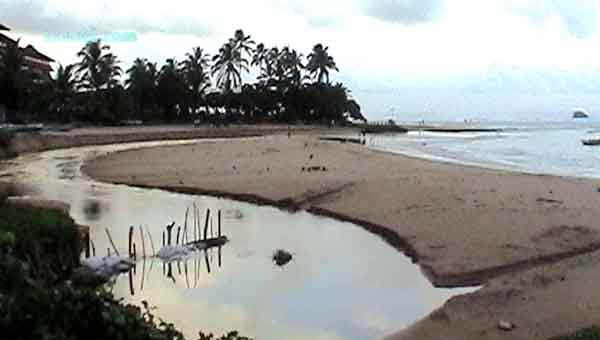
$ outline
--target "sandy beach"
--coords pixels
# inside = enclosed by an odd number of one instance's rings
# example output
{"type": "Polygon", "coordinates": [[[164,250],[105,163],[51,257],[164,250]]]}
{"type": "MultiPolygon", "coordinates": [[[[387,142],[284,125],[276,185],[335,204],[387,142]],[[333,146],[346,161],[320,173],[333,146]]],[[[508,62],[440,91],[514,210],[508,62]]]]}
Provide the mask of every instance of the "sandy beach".
{"type": "Polygon", "coordinates": [[[380,235],[419,264],[434,285],[447,287],[485,284],[478,292],[454,298],[439,310],[410,328],[391,337],[395,339],[545,339],[600,322],[600,300],[594,285],[600,277],[596,269],[600,256],[600,229],[594,222],[599,220],[600,182],[592,180],[528,175],[433,162],[370,150],[355,144],[319,141],[314,131],[309,134],[294,134],[290,139],[284,134],[258,138],[205,141],[190,145],[134,150],[112,154],[88,162],[83,169],[90,176],[103,181],[193,193],[218,195],[291,209],[302,209],[356,223],[380,235]],[[500,319],[513,323],[517,327],[508,333],[497,328],[500,319]]]}

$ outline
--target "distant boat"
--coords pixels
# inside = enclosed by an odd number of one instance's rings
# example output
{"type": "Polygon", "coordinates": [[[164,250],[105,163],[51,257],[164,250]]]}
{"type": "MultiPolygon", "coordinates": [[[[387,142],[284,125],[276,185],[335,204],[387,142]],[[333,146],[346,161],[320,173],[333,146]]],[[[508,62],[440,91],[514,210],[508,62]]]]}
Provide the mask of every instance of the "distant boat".
{"type": "Polygon", "coordinates": [[[594,139],[590,139],[582,140],[583,145],[590,146],[595,146],[600,145],[600,138],[596,138],[594,139]]]}
{"type": "Polygon", "coordinates": [[[580,110],[573,112],[573,118],[576,119],[584,119],[589,118],[589,115],[585,112],[580,110]]]}

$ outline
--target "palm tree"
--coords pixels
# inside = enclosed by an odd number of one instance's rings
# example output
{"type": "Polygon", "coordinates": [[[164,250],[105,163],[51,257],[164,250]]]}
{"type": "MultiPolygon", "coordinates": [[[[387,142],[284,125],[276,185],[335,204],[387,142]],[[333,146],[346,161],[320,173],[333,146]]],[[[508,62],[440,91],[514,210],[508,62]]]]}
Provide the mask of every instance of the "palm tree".
{"type": "Polygon", "coordinates": [[[295,50],[288,47],[284,47],[281,52],[279,56],[279,64],[282,70],[282,74],[283,78],[279,81],[284,81],[288,86],[292,86],[296,87],[300,86],[302,77],[301,78],[301,73],[304,66],[302,62],[302,54],[297,53],[295,50]]]}
{"type": "Polygon", "coordinates": [[[62,121],[72,121],[72,109],[69,105],[75,94],[78,83],[75,74],[76,65],[72,64],[67,66],[59,65],[55,77],[51,80],[54,103],[54,108],[62,121]]]}
{"type": "Polygon", "coordinates": [[[187,89],[190,91],[192,99],[192,109],[193,113],[196,113],[201,98],[204,92],[210,85],[210,79],[207,72],[209,68],[209,55],[202,50],[204,49],[197,47],[194,48],[192,53],[186,53],[186,59],[181,64],[183,74],[187,89]]]}
{"type": "Polygon", "coordinates": [[[255,45],[255,42],[252,40],[250,35],[245,35],[244,31],[240,29],[235,31],[234,36],[230,41],[234,49],[239,52],[239,57],[247,63],[247,59],[244,59],[244,54],[250,56],[253,54],[254,50],[253,46],[255,45]]]}
{"type": "Polygon", "coordinates": [[[185,96],[185,85],[181,69],[178,67],[179,63],[174,59],[167,59],[165,65],[163,65],[158,76],[157,93],[157,99],[160,105],[163,109],[164,118],[168,121],[172,121],[176,119],[183,105],[183,100],[185,96]]]}
{"type": "Polygon", "coordinates": [[[213,61],[212,74],[217,76],[217,85],[227,92],[231,91],[232,88],[238,87],[241,83],[241,70],[248,70],[247,66],[240,61],[239,54],[235,49],[233,45],[229,42],[224,44],[220,49],[218,54],[213,57],[213,61]]]}
{"type": "Polygon", "coordinates": [[[106,100],[102,100],[103,91],[113,88],[118,82],[118,78],[121,74],[121,69],[118,65],[118,61],[116,56],[108,52],[111,48],[107,45],[103,45],[100,39],[88,42],[76,55],[81,59],[78,65],[77,71],[80,75],[80,84],[83,89],[93,92],[94,103],[90,102],[91,110],[96,118],[106,119],[110,118],[106,114],[106,100]]]}
{"type": "Polygon", "coordinates": [[[129,75],[125,82],[126,90],[130,93],[134,100],[138,116],[144,121],[144,113],[147,102],[150,98],[156,84],[156,70],[154,65],[145,59],[137,58],[132,65],[126,72],[129,75]]]}
{"type": "Polygon", "coordinates": [[[269,49],[266,55],[266,59],[262,77],[266,79],[267,83],[271,83],[278,75],[280,56],[280,50],[276,47],[272,47],[274,48],[269,49]]]}
{"type": "Polygon", "coordinates": [[[239,29],[234,32],[234,37],[230,39],[230,44],[232,45],[234,52],[234,56],[240,72],[240,77],[242,77],[244,71],[248,72],[249,60],[244,57],[245,54],[249,57],[253,56],[255,42],[252,40],[250,35],[246,35],[243,30],[239,29]]]}
{"type": "Polygon", "coordinates": [[[257,66],[261,72],[264,64],[265,64],[268,51],[265,47],[263,43],[259,43],[254,51],[254,53],[252,59],[251,66],[257,66]]]}
{"type": "Polygon", "coordinates": [[[309,72],[317,81],[320,85],[325,77],[327,83],[329,83],[329,71],[332,70],[339,71],[333,58],[328,52],[328,47],[323,47],[323,44],[318,44],[313,47],[312,53],[308,57],[308,63],[306,68],[309,72]]]}
{"type": "Polygon", "coordinates": [[[107,45],[103,45],[100,39],[88,42],[76,55],[81,59],[77,72],[80,73],[82,85],[86,89],[97,91],[114,86],[117,82],[116,78],[121,75],[121,69],[118,65],[118,61],[116,56],[108,52],[111,48],[107,45]]]}

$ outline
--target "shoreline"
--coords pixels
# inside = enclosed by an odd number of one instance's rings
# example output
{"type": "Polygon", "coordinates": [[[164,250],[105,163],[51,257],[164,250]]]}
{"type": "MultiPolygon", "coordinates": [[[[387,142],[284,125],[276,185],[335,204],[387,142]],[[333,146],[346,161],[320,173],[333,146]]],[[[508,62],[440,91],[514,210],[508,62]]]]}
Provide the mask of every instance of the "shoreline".
{"type": "MultiPolygon", "coordinates": [[[[20,154],[45,151],[75,147],[98,145],[117,144],[163,140],[184,140],[222,138],[260,137],[270,135],[287,133],[289,128],[294,133],[312,133],[316,131],[325,131],[324,127],[307,125],[300,126],[278,125],[239,125],[228,127],[217,127],[206,126],[196,127],[188,125],[158,125],[156,126],[130,127],[96,127],[75,129],[65,132],[17,133],[11,138],[7,145],[0,146],[0,159],[12,158],[20,154]]],[[[335,131],[359,131],[352,128],[336,128],[328,130],[335,131]]]]}
{"type": "MultiPolygon", "coordinates": [[[[438,274],[432,267],[419,263],[419,256],[417,252],[407,239],[401,237],[387,227],[369,222],[358,217],[337,213],[333,211],[317,207],[302,208],[302,204],[298,204],[292,200],[272,200],[262,196],[253,194],[240,194],[217,190],[210,190],[194,187],[168,186],[162,186],[138,184],[132,184],[125,182],[100,180],[89,175],[84,171],[82,166],[82,173],[94,180],[115,185],[125,185],[142,189],[154,189],[183,194],[209,196],[217,198],[229,199],[261,206],[268,206],[292,212],[303,210],[314,215],[331,218],[344,222],[352,223],[379,237],[388,244],[405,255],[415,264],[419,266],[424,274],[435,288],[451,288],[474,287],[483,285],[488,281],[507,274],[512,274],[524,271],[547,264],[550,264],[600,250],[600,242],[595,242],[587,246],[570,251],[531,258],[516,262],[488,268],[482,270],[455,275],[451,274],[438,274]]],[[[116,153],[155,148],[157,146],[149,146],[111,153],[97,158],[108,157],[116,153]]],[[[539,175],[567,179],[573,178],[568,176],[539,175]]],[[[465,165],[475,168],[490,169],[483,167],[465,165]]],[[[531,175],[526,173],[514,172],[520,175],[531,175]]],[[[509,169],[500,171],[510,173],[509,169]]],[[[386,151],[376,150],[375,151],[387,153],[386,151]]]]}
{"type": "MultiPolygon", "coordinates": [[[[593,228],[583,226],[542,228],[541,233],[533,234],[543,244],[548,237],[552,243],[572,243],[568,249],[530,254],[525,253],[520,261],[508,261],[498,266],[484,266],[482,270],[453,271],[435,262],[418,242],[418,238],[407,237],[392,227],[372,221],[359,215],[350,216],[347,211],[336,211],[336,206],[326,202],[333,196],[348,194],[356,185],[336,185],[320,190],[310,191],[277,199],[277,190],[260,196],[255,190],[219,190],[198,185],[186,186],[166,175],[160,180],[161,164],[155,164],[153,175],[146,179],[136,179],[144,169],[135,166],[127,170],[129,174],[120,180],[110,180],[110,176],[120,176],[124,174],[99,175],[87,171],[95,164],[112,161],[130,157],[131,152],[124,151],[88,161],[82,168],[83,172],[97,180],[148,188],[155,188],[179,192],[232,198],[258,204],[266,204],[286,209],[304,209],[311,213],[354,223],[378,235],[397,249],[402,251],[421,267],[428,278],[438,287],[451,287],[486,283],[478,292],[452,298],[448,303],[411,327],[392,336],[391,339],[415,339],[464,338],[474,334],[464,329],[466,321],[479,332],[484,329],[492,335],[497,331],[497,320],[490,320],[490,315],[475,316],[471,315],[471,319],[465,320],[471,309],[487,306],[502,310],[509,304],[509,317],[520,316],[519,328],[511,334],[518,339],[541,339],[566,333],[570,330],[587,326],[583,321],[568,315],[576,315],[577,303],[584,296],[588,302],[600,308],[600,298],[589,297],[590,291],[581,280],[565,280],[565,276],[589,276],[595,266],[589,265],[565,266],[564,263],[580,263],[582,258],[595,265],[600,262],[598,231],[593,228]],[[548,326],[547,322],[540,324],[536,317],[529,316],[531,307],[541,302],[525,302],[519,296],[536,296],[540,294],[540,286],[536,281],[540,271],[545,275],[562,277],[561,281],[574,286],[572,292],[579,292],[579,299],[559,302],[562,298],[553,294],[548,299],[559,312],[552,311],[552,315],[568,320],[570,328],[562,330],[548,326]],[[502,300],[497,300],[498,294],[519,291],[515,297],[507,296],[502,300]],[[441,327],[445,331],[439,334],[431,331],[441,327]],[[538,336],[532,336],[531,330],[539,331],[538,336]],[[447,318],[458,320],[448,323],[447,318]],[[443,334],[456,334],[445,338],[443,334]],[[440,319],[439,314],[445,314],[445,318],[440,319]]],[[[487,176],[491,174],[509,181],[520,178],[526,181],[550,181],[555,184],[578,187],[597,183],[597,181],[558,177],[545,175],[539,176],[449,164],[444,164],[391,153],[381,150],[361,150],[368,153],[372,152],[384,158],[393,157],[405,162],[415,162],[421,165],[429,163],[428,170],[432,167],[457,168],[462,172],[478,172],[487,176]]],[[[135,150],[137,159],[155,159],[157,151],[161,155],[176,154],[171,146],[135,150]]],[[[337,145],[336,152],[345,151],[359,152],[355,146],[328,142],[329,146],[337,145]]],[[[543,290],[560,291],[561,286],[550,279],[543,290]]],[[[200,142],[186,149],[208,147],[200,142]]],[[[521,246],[513,245],[506,249],[519,250],[521,246]]],[[[548,204],[551,200],[545,201],[538,199],[537,204],[548,204]]],[[[114,169],[118,162],[103,167],[114,169]]],[[[432,249],[448,248],[440,244],[432,249]]],[[[485,248],[486,241],[475,248],[485,248]]],[[[236,144],[236,141],[225,141],[224,144],[236,144]]],[[[224,177],[235,178],[235,174],[228,174],[224,177]]],[[[178,153],[186,153],[178,146],[178,153]]],[[[431,234],[425,234],[435,239],[440,239],[431,234]]],[[[483,336],[478,332],[480,338],[496,338],[483,336]]],[[[270,144],[278,137],[271,137],[270,144]]],[[[468,246],[460,252],[468,252],[468,246]]],[[[513,237],[514,242],[521,237],[513,237]]]]}
{"type": "MultiPolygon", "coordinates": [[[[506,273],[526,270],[533,267],[566,259],[575,256],[600,250],[600,241],[572,250],[527,258],[523,260],[490,267],[475,271],[456,274],[440,273],[431,266],[421,263],[417,250],[408,240],[396,234],[384,225],[375,223],[351,214],[345,214],[321,207],[310,205],[311,201],[320,198],[308,196],[299,202],[290,197],[279,199],[272,199],[259,193],[245,192],[235,192],[224,190],[185,186],[180,183],[176,185],[162,185],[138,183],[126,180],[120,181],[99,177],[89,173],[89,163],[105,160],[120,154],[164,148],[176,148],[183,145],[170,145],[168,146],[151,146],[119,151],[99,156],[84,163],[81,170],[83,174],[95,180],[120,185],[127,185],[147,189],[155,189],[186,194],[203,195],[231,199],[253,204],[270,206],[293,212],[303,210],[320,216],[329,217],[342,221],[355,224],[379,236],[390,245],[403,253],[420,266],[433,285],[439,288],[449,288],[475,286],[484,284],[487,280],[492,279],[506,273]]],[[[516,170],[490,168],[483,165],[471,164],[424,158],[404,153],[368,148],[370,152],[428,163],[432,166],[441,165],[472,170],[496,173],[501,176],[535,177],[553,179],[570,182],[587,182],[600,185],[600,180],[595,178],[576,177],[548,174],[541,174],[529,173],[516,170]]],[[[325,191],[314,196],[328,196],[333,194],[325,191]]],[[[233,140],[232,138],[223,137],[214,142],[233,140]]],[[[188,145],[197,145],[202,140],[192,141],[188,145]]],[[[343,144],[337,141],[329,141],[318,138],[322,141],[343,144]]],[[[259,139],[266,136],[257,136],[259,139]]]]}

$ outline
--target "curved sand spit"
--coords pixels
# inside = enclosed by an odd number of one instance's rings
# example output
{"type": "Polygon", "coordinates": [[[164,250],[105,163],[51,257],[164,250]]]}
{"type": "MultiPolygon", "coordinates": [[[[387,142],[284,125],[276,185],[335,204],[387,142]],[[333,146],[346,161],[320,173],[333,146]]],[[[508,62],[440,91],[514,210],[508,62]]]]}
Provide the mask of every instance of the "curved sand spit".
{"type": "Polygon", "coordinates": [[[404,251],[417,262],[436,286],[486,285],[479,292],[453,298],[444,307],[391,338],[398,339],[545,339],[600,322],[600,295],[595,284],[600,276],[600,225],[600,191],[600,182],[591,180],[528,175],[432,162],[370,150],[358,145],[319,141],[312,135],[277,135],[260,139],[209,141],[188,145],[124,151],[92,160],[83,167],[87,174],[99,180],[146,187],[156,187],[182,192],[218,195],[294,209],[304,209],[356,223],[380,235],[394,246],[404,251]],[[516,324],[515,330],[507,332],[497,329],[499,319],[516,324]]]}

